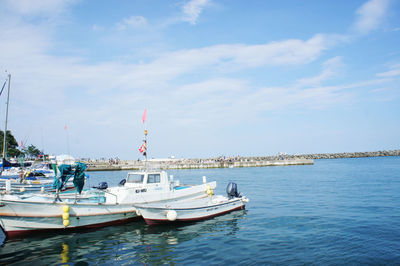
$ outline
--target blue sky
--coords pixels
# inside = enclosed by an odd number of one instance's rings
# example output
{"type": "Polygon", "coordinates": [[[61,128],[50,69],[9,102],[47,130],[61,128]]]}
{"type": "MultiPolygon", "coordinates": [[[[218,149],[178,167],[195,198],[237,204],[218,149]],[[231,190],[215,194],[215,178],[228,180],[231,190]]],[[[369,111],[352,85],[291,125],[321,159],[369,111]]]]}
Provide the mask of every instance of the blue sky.
{"type": "MultiPolygon", "coordinates": [[[[193,0],[189,1],[21,0],[0,0],[0,79],[5,80],[8,72],[12,74],[8,127],[19,141],[34,145],[53,155],[69,152],[76,157],[136,159],[141,157],[138,150],[142,142],[144,126],[141,120],[143,112],[147,108],[149,156],[157,158],[170,156],[190,158],[221,156],[248,156],[273,155],[283,151],[291,154],[366,151],[400,149],[400,2],[392,0],[286,1],[263,1],[193,0]]],[[[5,94],[0,96],[1,124],[4,130],[5,98],[5,94]]]]}

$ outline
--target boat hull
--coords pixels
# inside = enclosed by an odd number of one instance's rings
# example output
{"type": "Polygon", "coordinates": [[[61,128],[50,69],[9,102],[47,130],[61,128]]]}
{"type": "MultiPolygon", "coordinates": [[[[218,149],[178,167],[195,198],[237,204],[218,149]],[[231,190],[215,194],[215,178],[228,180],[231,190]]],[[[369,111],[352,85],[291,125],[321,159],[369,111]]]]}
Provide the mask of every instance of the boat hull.
{"type": "Polygon", "coordinates": [[[67,204],[58,202],[57,203],[17,202],[19,201],[2,200],[0,203],[0,225],[8,238],[12,238],[45,230],[45,231],[64,230],[83,228],[92,228],[99,227],[126,222],[137,218],[136,209],[132,204],[98,204],[94,203],[82,204],[77,203],[73,204],[68,204],[69,225],[64,227],[63,213],[66,213],[63,209],[67,204]]]}
{"type": "MultiPolygon", "coordinates": [[[[45,179],[32,180],[28,180],[24,183],[20,183],[18,179],[9,179],[10,184],[10,188],[12,192],[19,192],[23,191],[27,193],[31,193],[43,191],[50,192],[55,192],[55,189],[53,187],[53,180],[45,179]]],[[[7,179],[1,178],[0,179],[0,191],[5,191],[6,189],[6,185],[7,179]]],[[[72,182],[67,182],[64,186],[63,191],[74,189],[74,186],[72,182]]]]}
{"type": "Polygon", "coordinates": [[[179,207],[167,207],[163,208],[159,207],[149,207],[137,206],[137,208],[147,224],[152,226],[155,225],[174,223],[192,222],[210,219],[214,217],[226,214],[234,211],[241,210],[245,209],[245,205],[243,201],[239,198],[225,202],[217,203],[205,206],[185,208],[179,207]],[[176,219],[168,219],[168,212],[173,211],[176,213],[176,219]]]}

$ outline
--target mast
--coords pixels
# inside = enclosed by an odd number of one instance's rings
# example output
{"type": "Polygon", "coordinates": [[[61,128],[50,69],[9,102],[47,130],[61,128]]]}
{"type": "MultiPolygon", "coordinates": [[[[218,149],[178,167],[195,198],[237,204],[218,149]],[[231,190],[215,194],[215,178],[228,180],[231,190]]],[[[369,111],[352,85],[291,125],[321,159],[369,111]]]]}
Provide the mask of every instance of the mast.
{"type": "Polygon", "coordinates": [[[145,137],[145,141],[144,139],[145,145],[145,168],[147,171],[147,129],[145,129],[144,131],[145,137]]]}
{"type": "Polygon", "coordinates": [[[8,114],[9,100],[10,90],[10,86],[11,74],[8,74],[8,88],[7,99],[6,106],[7,104],[6,111],[5,128],[4,134],[3,145],[3,157],[5,160],[7,155],[6,144],[6,136],[7,132],[8,114]]]}
{"type": "Polygon", "coordinates": [[[147,170],[147,129],[146,124],[147,112],[146,107],[142,116],[142,120],[144,128],[144,135],[145,139],[143,140],[144,142],[139,150],[145,157],[145,170],[147,170]]]}

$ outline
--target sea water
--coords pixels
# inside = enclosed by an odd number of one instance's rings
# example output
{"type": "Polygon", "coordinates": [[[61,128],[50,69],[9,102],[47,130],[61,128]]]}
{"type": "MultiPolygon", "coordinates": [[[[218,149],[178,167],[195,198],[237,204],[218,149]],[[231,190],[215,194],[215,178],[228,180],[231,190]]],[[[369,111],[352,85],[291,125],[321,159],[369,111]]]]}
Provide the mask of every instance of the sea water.
{"type": "MultiPolygon", "coordinates": [[[[202,182],[202,176],[207,176],[208,181],[217,180],[216,194],[225,194],[226,185],[231,181],[236,182],[241,193],[247,196],[250,200],[244,211],[238,211],[209,220],[185,225],[175,226],[149,227],[142,221],[131,222],[123,225],[70,233],[66,232],[38,235],[21,239],[4,240],[4,236],[0,236],[0,264],[17,265],[130,265],[134,264],[221,265],[263,265],[267,264],[290,265],[308,264],[327,265],[352,265],[378,264],[391,265],[400,264],[400,157],[315,160],[314,165],[249,168],[186,170],[168,171],[183,183],[197,184],[202,182]]],[[[90,177],[87,186],[93,186],[102,181],[107,181],[109,185],[117,185],[126,175],[127,171],[89,172],[90,177]]]]}

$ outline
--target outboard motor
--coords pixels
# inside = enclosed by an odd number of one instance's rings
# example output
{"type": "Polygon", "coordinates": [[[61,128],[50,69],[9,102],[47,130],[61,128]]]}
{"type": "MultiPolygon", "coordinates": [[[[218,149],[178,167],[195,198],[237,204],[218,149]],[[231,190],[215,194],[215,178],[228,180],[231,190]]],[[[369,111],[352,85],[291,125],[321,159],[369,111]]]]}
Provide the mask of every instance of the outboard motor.
{"type": "Polygon", "coordinates": [[[237,184],[233,182],[229,182],[226,189],[227,195],[229,199],[231,199],[235,197],[240,197],[240,194],[237,189],[237,184]]]}
{"type": "Polygon", "coordinates": [[[100,182],[98,186],[96,187],[96,186],[92,188],[97,188],[98,189],[103,190],[108,188],[108,186],[107,182],[100,182]]]}

